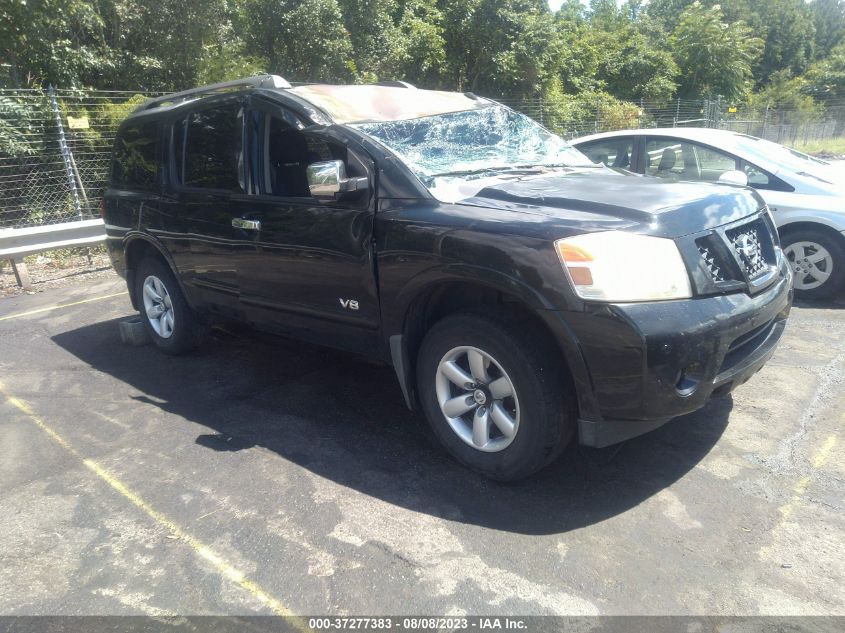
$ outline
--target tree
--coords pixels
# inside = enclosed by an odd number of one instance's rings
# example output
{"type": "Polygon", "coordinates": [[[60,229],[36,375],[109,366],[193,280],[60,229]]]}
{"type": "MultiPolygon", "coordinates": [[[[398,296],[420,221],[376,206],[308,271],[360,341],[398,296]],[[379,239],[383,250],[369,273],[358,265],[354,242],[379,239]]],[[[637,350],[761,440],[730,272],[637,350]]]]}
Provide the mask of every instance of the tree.
{"type": "Polygon", "coordinates": [[[375,81],[390,74],[396,66],[396,60],[401,54],[400,32],[394,21],[394,15],[397,11],[397,0],[339,0],[344,25],[349,34],[356,74],[365,81],[375,81]]]}
{"type": "Polygon", "coordinates": [[[660,24],[643,13],[641,0],[629,0],[620,6],[613,0],[602,0],[591,4],[593,9],[591,23],[593,32],[591,45],[599,51],[597,62],[596,77],[602,87],[618,98],[629,100],[666,100],[675,93],[678,68],[666,43],[666,38],[660,24]]]}
{"type": "Polygon", "coordinates": [[[0,64],[7,65],[10,83],[16,86],[38,83],[51,83],[72,87],[91,83],[110,62],[109,52],[102,39],[102,19],[91,3],[80,0],[4,0],[0,6],[0,64]]]}
{"type": "Polygon", "coordinates": [[[245,43],[245,53],[267,61],[268,70],[295,81],[347,81],[354,75],[353,50],[349,35],[344,26],[341,12],[337,0],[241,0],[239,23],[245,43]]]}
{"type": "Polygon", "coordinates": [[[647,15],[662,24],[666,32],[672,32],[677,26],[681,15],[695,0],[650,0],[645,10],[647,15]]]}
{"type": "Polygon", "coordinates": [[[815,28],[815,53],[817,58],[826,57],[845,37],[845,0],[815,0],[809,5],[815,28]]]}
{"type": "Polygon", "coordinates": [[[762,53],[764,44],[761,39],[753,36],[750,30],[743,21],[726,24],[723,20],[724,16],[718,5],[708,9],[699,2],[695,2],[684,10],[670,40],[680,72],[679,92],[681,96],[692,98],[704,95],[721,95],[731,99],[739,99],[747,94],[752,84],[752,68],[762,53]]]}
{"type": "Polygon", "coordinates": [[[818,100],[828,102],[839,100],[845,97],[845,41],[833,49],[828,57],[812,65],[806,74],[806,92],[818,100]]]}
{"type": "Polygon", "coordinates": [[[628,100],[665,100],[671,98],[677,89],[676,78],[678,74],[678,67],[670,52],[655,45],[653,39],[638,31],[632,24],[615,32],[603,34],[599,49],[605,53],[600,56],[596,76],[603,83],[606,90],[619,99],[628,100]]]}
{"type": "Polygon", "coordinates": [[[98,0],[97,7],[103,21],[103,38],[110,53],[111,65],[100,81],[114,88],[173,90],[183,89],[196,85],[200,68],[209,56],[216,56],[225,47],[234,53],[241,54],[240,43],[235,36],[232,23],[233,13],[227,0],[121,0],[98,0]]]}
{"type": "Polygon", "coordinates": [[[402,44],[395,72],[397,78],[430,87],[442,87],[446,73],[445,41],[443,35],[443,14],[437,7],[435,0],[406,0],[401,8],[397,27],[402,44]]]}
{"type": "Polygon", "coordinates": [[[777,71],[787,70],[793,75],[801,74],[806,70],[813,57],[815,29],[810,11],[804,0],[769,0],[762,6],[757,8],[765,33],[761,34],[765,39],[764,51],[754,69],[757,85],[766,85],[777,71]]]}
{"type": "Polygon", "coordinates": [[[437,5],[444,18],[444,33],[448,80],[454,88],[495,95],[522,96],[526,93],[536,93],[555,75],[556,59],[548,50],[555,45],[554,20],[544,0],[441,0],[437,5]]]}

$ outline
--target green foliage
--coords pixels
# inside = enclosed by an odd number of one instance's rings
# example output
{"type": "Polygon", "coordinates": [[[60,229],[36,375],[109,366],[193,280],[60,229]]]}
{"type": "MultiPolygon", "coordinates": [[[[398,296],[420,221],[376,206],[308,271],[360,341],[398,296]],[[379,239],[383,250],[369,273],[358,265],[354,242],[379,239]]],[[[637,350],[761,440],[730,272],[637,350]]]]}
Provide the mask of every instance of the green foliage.
{"type": "Polygon", "coordinates": [[[566,137],[573,137],[581,134],[626,128],[638,127],[641,120],[641,110],[634,104],[623,102],[604,92],[598,91],[584,92],[578,95],[568,95],[559,90],[559,86],[553,86],[548,96],[548,102],[545,109],[546,115],[544,122],[548,128],[566,137]]]}
{"type": "MultiPolygon", "coordinates": [[[[82,87],[111,89],[172,90],[270,71],[294,81],[361,82],[403,79],[424,87],[472,91],[489,96],[560,104],[562,120],[601,94],[627,101],[667,102],[676,98],[722,97],[733,102],[778,103],[808,113],[817,102],[843,97],[845,0],[624,0],[566,0],[554,15],[544,0],[123,0],[0,0],[0,85],[82,87]]],[[[0,129],[0,146],[26,151],[7,121],[17,121],[13,105],[0,103],[0,111],[9,112],[0,129]]]]}
{"type": "Polygon", "coordinates": [[[103,24],[102,19],[92,3],[81,0],[4,0],[0,6],[0,60],[10,65],[10,80],[18,86],[40,81],[51,81],[69,87],[77,86],[95,80],[96,74],[108,66],[107,52],[97,44],[103,24]]]}
{"type": "Polygon", "coordinates": [[[809,6],[815,29],[815,54],[816,58],[826,57],[845,37],[845,0],[814,0],[809,6]]]}
{"type": "Polygon", "coordinates": [[[745,96],[752,86],[752,67],[762,54],[764,43],[760,38],[754,37],[750,28],[743,21],[727,24],[723,21],[724,15],[718,6],[706,7],[699,2],[694,2],[683,11],[670,39],[680,71],[679,94],[684,97],[695,97],[701,95],[721,95],[731,99],[739,99],[745,96]]]}
{"type": "Polygon", "coordinates": [[[781,122],[786,123],[808,122],[820,119],[824,112],[824,106],[807,94],[807,81],[802,77],[792,77],[788,71],[784,70],[778,72],[764,89],[750,96],[748,100],[748,109],[744,115],[759,118],[764,118],[766,109],[775,109],[784,112],[784,117],[781,122]]]}
{"type": "Polygon", "coordinates": [[[337,0],[245,0],[240,3],[239,22],[243,29],[246,54],[267,60],[267,70],[295,81],[342,81],[351,79],[354,71],[353,48],[348,34],[343,25],[343,18],[337,0]]]}
{"type": "Polygon", "coordinates": [[[49,121],[51,115],[48,100],[42,99],[34,104],[30,99],[22,100],[9,96],[0,96],[0,157],[20,157],[36,155],[43,143],[44,127],[45,121],[49,121]]]}
{"type": "Polygon", "coordinates": [[[845,41],[832,50],[828,58],[813,64],[806,75],[806,92],[820,101],[826,102],[845,97],[845,41]]]}
{"type": "Polygon", "coordinates": [[[653,39],[641,32],[632,22],[611,33],[601,32],[597,38],[599,49],[605,52],[599,58],[597,75],[606,90],[619,98],[629,100],[667,100],[675,94],[677,87],[676,79],[679,69],[671,53],[655,45],[653,39]]]}
{"type": "Polygon", "coordinates": [[[767,0],[763,9],[759,14],[764,30],[764,50],[759,62],[754,69],[758,85],[768,83],[776,72],[786,70],[795,75],[805,72],[813,57],[815,28],[810,10],[804,0],[767,0]]]}

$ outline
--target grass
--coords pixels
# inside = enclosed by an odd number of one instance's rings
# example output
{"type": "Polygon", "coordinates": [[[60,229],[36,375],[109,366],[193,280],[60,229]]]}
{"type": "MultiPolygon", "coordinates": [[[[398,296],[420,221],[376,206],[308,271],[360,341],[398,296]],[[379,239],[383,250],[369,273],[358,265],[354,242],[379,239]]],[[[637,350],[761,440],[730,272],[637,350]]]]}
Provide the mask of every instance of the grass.
{"type": "Polygon", "coordinates": [[[805,144],[798,144],[794,148],[802,152],[816,156],[829,158],[845,156],[845,137],[836,138],[811,141],[805,144]]]}

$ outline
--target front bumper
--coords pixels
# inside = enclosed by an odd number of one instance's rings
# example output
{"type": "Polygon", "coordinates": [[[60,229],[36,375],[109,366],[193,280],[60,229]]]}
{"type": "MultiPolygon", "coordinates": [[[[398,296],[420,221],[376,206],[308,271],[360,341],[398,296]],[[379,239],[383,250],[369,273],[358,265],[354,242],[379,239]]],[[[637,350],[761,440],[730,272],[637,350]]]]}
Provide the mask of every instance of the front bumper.
{"type": "Polygon", "coordinates": [[[600,447],[615,443],[651,430],[673,418],[700,409],[713,397],[726,395],[757,372],[771,357],[784,330],[792,300],[791,274],[784,264],[778,280],[765,290],[753,296],[738,293],[685,300],[647,303],[594,306],[585,313],[566,313],[568,328],[577,339],[589,377],[578,386],[582,391],[588,381],[590,394],[578,393],[582,405],[578,437],[583,445],[600,447]]]}

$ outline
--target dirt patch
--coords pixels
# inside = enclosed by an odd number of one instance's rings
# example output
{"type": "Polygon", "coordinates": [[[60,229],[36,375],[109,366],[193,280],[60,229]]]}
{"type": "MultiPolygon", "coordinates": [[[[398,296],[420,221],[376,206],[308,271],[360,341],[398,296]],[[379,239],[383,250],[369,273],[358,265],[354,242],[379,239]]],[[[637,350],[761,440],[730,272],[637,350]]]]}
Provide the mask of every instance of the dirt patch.
{"type": "MultiPolygon", "coordinates": [[[[73,249],[51,252],[24,258],[32,281],[32,289],[28,292],[32,294],[90,279],[108,278],[115,275],[109,258],[104,248],[90,248],[90,258],[86,249],[73,249]]],[[[14,296],[26,292],[17,285],[10,263],[6,260],[0,262],[0,297],[14,296]]]]}

